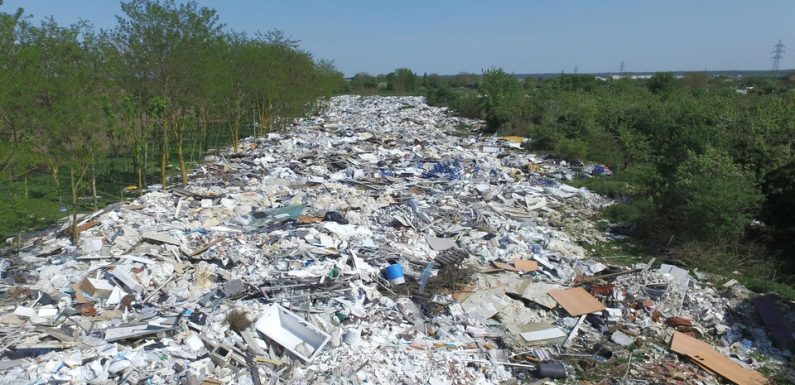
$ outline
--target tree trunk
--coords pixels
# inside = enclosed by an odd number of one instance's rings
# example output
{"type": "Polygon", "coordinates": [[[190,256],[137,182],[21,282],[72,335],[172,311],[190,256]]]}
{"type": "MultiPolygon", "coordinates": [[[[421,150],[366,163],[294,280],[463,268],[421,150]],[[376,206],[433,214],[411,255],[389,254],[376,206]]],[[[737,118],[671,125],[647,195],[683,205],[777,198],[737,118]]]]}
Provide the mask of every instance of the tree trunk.
{"type": "Polygon", "coordinates": [[[208,140],[209,124],[209,108],[201,108],[200,113],[201,135],[200,134],[201,142],[200,148],[202,154],[208,151],[208,144],[207,142],[208,140]]]}
{"type": "Polygon", "coordinates": [[[167,186],[167,172],[168,150],[168,124],[166,118],[162,118],[162,131],[161,156],[161,162],[160,166],[161,176],[161,190],[166,192],[167,186]]]}
{"type": "Polygon", "coordinates": [[[59,171],[58,166],[51,162],[49,162],[49,166],[52,178],[53,178],[57,191],[60,187],[59,178],[59,171]]]}
{"type": "Polygon", "coordinates": [[[79,235],[77,223],[77,203],[78,199],[77,188],[77,184],[75,180],[74,168],[70,167],[70,182],[72,201],[71,229],[71,241],[73,246],[77,246],[79,241],[79,235]]]}
{"type": "Polygon", "coordinates": [[[146,113],[140,115],[140,123],[141,135],[140,139],[143,147],[143,159],[139,173],[139,196],[142,196],[144,187],[146,184],[146,172],[148,164],[149,147],[148,144],[149,144],[147,134],[147,124],[146,113]]]}
{"type": "Polygon", "coordinates": [[[91,179],[92,187],[93,207],[93,211],[97,211],[98,207],[98,200],[96,186],[96,178],[95,163],[93,154],[92,153],[91,162],[91,179]]]}
{"type": "Polygon", "coordinates": [[[188,176],[188,172],[185,161],[184,157],[183,140],[183,126],[184,120],[180,117],[175,117],[172,123],[172,128],[174,133],[176,144],[177,155],[181,173],[182,181],[183,186],[188,184],[189,181],[188,176]]]}
{"type": "Polygon", "coordinates": [[[230,125],[231,137],[231,144],[235,153],[239,153],[239,142],[240,120],[240,114],[238,110],[232,113],[230,125]]]}
{"type": "Polygon", "coordinates": [[[258,115],[259,131],[259,136],[263,136],[267,133],[268,123],[267,125],[268,116],[264,108],[260,105],[258,108],[258,115]]]}

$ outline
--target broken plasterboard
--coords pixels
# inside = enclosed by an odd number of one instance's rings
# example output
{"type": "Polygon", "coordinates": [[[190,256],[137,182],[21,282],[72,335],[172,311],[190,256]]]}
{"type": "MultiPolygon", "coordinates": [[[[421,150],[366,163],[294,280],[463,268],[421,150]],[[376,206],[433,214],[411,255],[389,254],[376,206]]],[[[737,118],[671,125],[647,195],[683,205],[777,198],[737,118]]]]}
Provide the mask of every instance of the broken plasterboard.
{"type": "Polygon", "coordinates": [[[159,317],[147,322],[137,322],[122,324],[116,327],[108,328],[105,334],[105,341],[110,342],[136,338],[154,334],[174,329],[178,320],[178,316],[169,316],[167,317],[159,317]]]}
{"type": "Polygon", "coordinates": [[[443,251],[451,248],[456,247],[456,243],[453,239],[447,238],[442,238],[434,237],[426,234],[425,238],[431,248],[436,251],[443,251]]]}
{"type": "Polygon", "coordinates": [[[577,316],[604,310],[606,306],[600,302],[581,287],[563,290],[550,290],[548,294],[572,316],[577,316]]]}
{"type": "Polygon", "coordinates": [[[661,266],[658,271],[663,274],[667,274],[671,276],[674,287],[675,286],[680,290],[686,290],[688,286],[690,278],[689,277],[689,271],[672,265],[665,264],[661,264],[661,266]]]}
{"type": "Polygon", "coordinates": [[[140,292],[144,290],[144,287],[130,274],[124,271],[120,270],[113,270],[108,273],[120,281],[127,287],[131,290],[136,292],[140,292]]]}
{"type": "Polygon", "coordinates": [[[551,284],[540,282],[531,282],[520,295],[524,298],[539,304],[549,309],[554,308],[557,304],[555,300],[547,293],[552,290],[559,289],[560,285],[551,284]]]}
{"type": "Polygon", "coordinates": [[[165,233],[160,233],[147,231],[142,234],[142,237],[144,240],[153,241],[161,243],[171,244],[179,246],[180,244],[179,239],[165,233]]]}
{"type": "Polygon", "coordinates": [[[671,350],[677,353],[687,356],[699,365],[721,375],[732,382],[739,385],[760,385],[768,383],[768,379],[755,370],[744,368],[727,357],[714,350],[710,345],[697,339],[680,332],[674,332],[671,344],[671,350]]]}
{"type": "Polygon", "coordinates": [[[478,291],[465,298],[461,303],[462,308],[469,314],[478,315],[484,320],[490,318],[509,305],[511,301],[510,297],[506,296],[502,290],[496,289],[495,290],[485,291],[478,291]]]}
{"type": "Polygon", "coordinates": [[[567,335],[561,329],[553,325],[545,324],[532,324],[525,326],[531,331],[521,332],[520,334],[524,340],[532,344],[540,344],[549,343],[564,339],[567,335]]]}

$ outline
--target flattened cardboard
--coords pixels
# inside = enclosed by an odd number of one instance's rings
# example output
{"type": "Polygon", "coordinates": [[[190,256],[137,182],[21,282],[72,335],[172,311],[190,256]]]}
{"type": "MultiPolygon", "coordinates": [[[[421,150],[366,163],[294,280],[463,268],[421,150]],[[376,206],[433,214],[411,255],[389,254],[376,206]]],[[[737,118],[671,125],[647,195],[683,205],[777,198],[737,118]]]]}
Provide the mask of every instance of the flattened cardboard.
{"type": "Polygon", "coordinates": [[[581,287],[576,288],[561,290],[550,290],[548,294],[572,316],[577,316],[605,310],[606,306],[600,302],[581,287]]]}
{"type": "Polygon", "coordinates": [[[80,289],[86,292],[90,295],[99,298],[108,298],[113,290],[114,286],[108,281],[103,279],[84,278],[81,282],[79,286],[80,289]]]}
{"type": "Polygon", "coordinates": [[[497,269],[513,271],[518,271],[515,267],[507,263],[496,261],[492,261],[492,263],[497,269]]]}
{"type": "Polygon", "coordinates": [[[530,272],[539,270],[538,262],[519,259],[514,259],[514,265],[516,269],[522,272],[530,272]]]}
{"type": "Polygon", "coordinates": [[[687,356],[693,360],[698,364],[724,377],[730,381],[739,385],[760,385],[768,383],[768,379],[755,370],[749,369],[743,367],[716,351],[708,344],[697,339],[680,332],[675,332],[671,342],[671,350],[677,353],[687,356]]]}

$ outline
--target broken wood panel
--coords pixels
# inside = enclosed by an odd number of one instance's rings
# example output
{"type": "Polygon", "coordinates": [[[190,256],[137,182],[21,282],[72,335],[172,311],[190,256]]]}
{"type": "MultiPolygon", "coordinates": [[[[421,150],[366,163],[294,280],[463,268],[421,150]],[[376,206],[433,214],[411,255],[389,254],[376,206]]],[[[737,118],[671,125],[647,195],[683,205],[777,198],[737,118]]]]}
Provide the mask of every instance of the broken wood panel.
{"type": "Polygon", "coordinates": [[[768,383],[768,379],[755,370],[744,368],[727,357],[716,351],[708,344],[704,342],[680,332],[675,332],[671,342],[671,350],[677,353],[687,356],[692,359],[698,364],[724,377],[734,383],[740,385],[760,385],[768,383]]]}

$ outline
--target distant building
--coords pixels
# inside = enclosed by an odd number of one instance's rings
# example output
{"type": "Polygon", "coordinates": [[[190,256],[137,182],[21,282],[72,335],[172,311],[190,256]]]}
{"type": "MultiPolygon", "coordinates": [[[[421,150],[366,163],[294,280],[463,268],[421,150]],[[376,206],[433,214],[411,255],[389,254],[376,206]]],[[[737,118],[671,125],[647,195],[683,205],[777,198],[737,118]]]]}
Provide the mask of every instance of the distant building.
{"type": "Polygon", "coordinates": [[[746,95],[755,88],[751,86],[750,86],[748,87],[739,88],[735,89],[736,93],[744,95],[746,95]]]}

